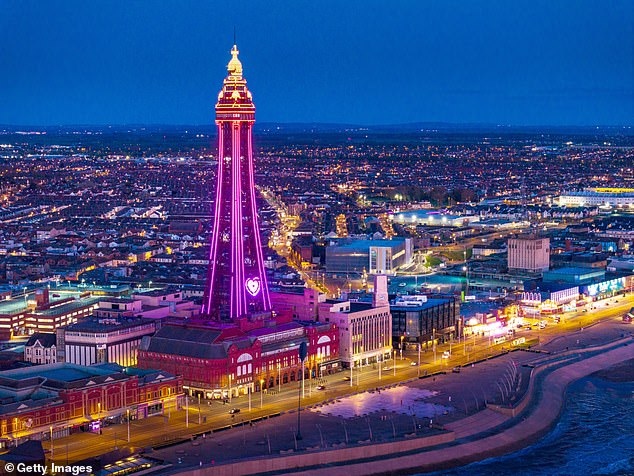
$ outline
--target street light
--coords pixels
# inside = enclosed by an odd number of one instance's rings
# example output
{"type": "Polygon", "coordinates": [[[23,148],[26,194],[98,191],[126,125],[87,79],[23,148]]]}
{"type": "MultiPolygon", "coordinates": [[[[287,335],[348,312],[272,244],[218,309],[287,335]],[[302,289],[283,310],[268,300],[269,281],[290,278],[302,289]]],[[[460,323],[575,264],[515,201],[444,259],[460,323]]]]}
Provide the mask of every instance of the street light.
{"type": "MultiPolygon", "coordinates": [[[[301,397],[302,395],[301,390],[301,386],[298,386],[298,416],[297,431],[296,440],[302,440],[302,437],[300,428],[301,420],[300,421],[301,413],[301,397]]],[[[300,360],[302,363],[302,369],[305,360],[308,353],[307,346],[306,342],[302,342],[299,347],[298,351],[300,360]]],[[[303,380],[303,373],[302,375],[302,382],[303,380]]]]}
{"type": "Polygon", "coordinates": [[[402,361],[403,359],[403,348],[405,335],[401,335],[400,340],[400,357],[402,361]]]}
{"type": "Polygon", "coordinates": [[[129,408],[126,409],[127,419],[127,440],[129,444],[130,442],[130,412],[129,408]]]}
{"type": "Polygon", "coordinates": [[[393,375],[396,376],[396,351],[394,348],[393,353],[393,375]]]}
{"type": "Polygon", "coordinates": [[[54,452],[53,433],[53,429],[52,425],[48,428],[50,428],[50,438],[51,442],[50,449],[51,457],[50,455],[51,462],[53,459],[54,452]]]}
{"type": "Polygon", "coordinates": [[[421,349],[421,344],[419,340],[418,345],[418,361],[417,372],[417,376],[420,376],[420,367],[421,361],[420,363],[421,349]]]}
{"type": "Polygon", "coordinates": [[[258,381],[260,382],[260,386],[261,402],[260,408],[262,409],[263,407],[263,385],[264,381],[265,380],[261,379],[258,381]]]}

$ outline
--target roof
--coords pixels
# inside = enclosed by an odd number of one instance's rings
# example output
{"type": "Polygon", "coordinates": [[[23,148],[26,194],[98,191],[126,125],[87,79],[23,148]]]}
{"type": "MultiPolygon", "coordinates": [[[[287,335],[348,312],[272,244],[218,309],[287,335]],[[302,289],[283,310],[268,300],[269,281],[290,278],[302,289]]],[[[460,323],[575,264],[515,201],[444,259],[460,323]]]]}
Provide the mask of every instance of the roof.
{"type": "Polygon", "coordinates": [[[248,332],[248,335],[258,337],[270,334],[274,334],[280,332],[296,329],[303,329],[303,326],[296,322],[293,321],[269,327],[263,327],[252,330],[248,332]]]}
{"type": "Polygon", "coordinates": [[[253,340],[246,336],[238,336],[220,341],[223,332],[219,329],[192,328],[177,326],[164,326],[154,336],[144,338],[140,348],[145,351],[171,355],[177,355],[205,359],[221,359],[226,358],[229,348],[233,345],[240,349],[249,348],[253,344],[253,340]]]}
{"type": "Polygon", "coordinates": [[[110,332],[135,327],[140,325],[154,323],[151,320],[139,318],[121,318],[117,319],[109,318],[86,318],[64,328],[68,332],[110,332]]]}
{"type": "Polygon", "coordinates": [[[390,309],[403,310],[421,310],[430,308],[448,303],[454,300],[451,298],[428,298],[426,302],[422,302],[418,305],[400,305],[394,304],[390,305],[390,309]]]}
{"type": "Polygon", "coordinates": [[[7,453],[0,455],[0,460],[9,462],[10,461],[14,461],[17,463],[30,463],[45,462],[45,455],[41,441],[28,440],[14,448],[10,449],[7,453]]]}
{"type": "Polygon", "coordinates": [[[70,302],[44,310],[40,310],[36,311],[36,314],[44,316],[55,316],[63,314],[79,309],[85,308],[96,304],[101,300],[98,298],[86,298],[84,299],[77,300],[70,302]]]}
{"type": "Polygon", "coordinates": [[[576,275],[582,276],[591,274],[595,274],[606,273],[603,269],[592,268],[574,267],[561,267],[563,268],[558,268],[551,270],[546,273],[551,274],[557,274],[573,276],[576,275]]]}
{"type": "MultiPolygon", "coordinates": [[[[351,239],[332,240],[336,242],[336,248],[359,249],[367,249],[372,246],[383,247],[394,247],[403,245],[405,242],[405,238],[395,238],[391,240],[383,239],[374,240],[366,239],[356,240],[358,239],[350,240],[351,239]]],[[[326,250],[331,249],[331,247],[327,247],[326,250]]]]}
{"type": "Polygon", "coordinates": [[[56,334],[52,333],[34,333],[30,337],[25,345],[28,347],[35,345],[38,340],[41,346],[48,348],[56,344],[56,334]]]}

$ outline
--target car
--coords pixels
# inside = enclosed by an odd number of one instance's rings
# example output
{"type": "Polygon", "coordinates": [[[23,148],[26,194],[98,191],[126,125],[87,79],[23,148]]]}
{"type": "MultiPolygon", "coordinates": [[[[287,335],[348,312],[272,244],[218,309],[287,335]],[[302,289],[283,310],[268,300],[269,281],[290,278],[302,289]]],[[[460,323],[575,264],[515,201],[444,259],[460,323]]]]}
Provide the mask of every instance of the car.
{"type": "Polygon", "coordinates": [[[229,411],[229,414],[235,414],[240,413],[240,409],[238,408],[234,408],[229,411]]]}
{"type": "Polygon", "coordinates": [[[346,376],[342,379],[345,381],[350,381],[351,379],[351,377],[350,376],[346,376]]]}
{"type": "Polygon", "coordinates": [[[385,367],[381,370],[385,371],[389,371],[393,369],[390,367],[385,367]]]}
{"type": "Polygon", "coordinates": [[[460,367],[454,367],[452,370],[453,373],[460,373],[461,369],[460,367]]]}
{"type": "Polygon", "coordinates": [[[418,366],[418,362],[414,361],[413,360],[410,364],[410,366],[418,366]]]}
{"type": "Polygon", "coordinates": [[[324,385],[320,385],[315,388],[318,390],[325,390],[326,388],[326,386],[324,385]]]}
{"type": "Polygon", "coordinates": [[[548,324],[544,321],[541,321],[539,324],[539,328],[542,329],[544,329],[547,325],[548,324]]]}
{"type": "Polygon", "coordinates": [[[442,355],[442,358],[445,359],[449,359],[451,354],[450,353],[449,351],[444,351],[442,355]]]}

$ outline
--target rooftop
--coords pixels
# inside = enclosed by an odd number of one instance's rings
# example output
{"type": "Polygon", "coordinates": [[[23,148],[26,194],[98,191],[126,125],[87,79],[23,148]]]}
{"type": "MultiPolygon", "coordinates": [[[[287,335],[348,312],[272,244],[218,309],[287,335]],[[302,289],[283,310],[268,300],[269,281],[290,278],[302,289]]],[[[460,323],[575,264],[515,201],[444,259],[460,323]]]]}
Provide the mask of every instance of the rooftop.
{"type": "Polygon", "coordinates": [[[65,331],[76,332],[106,332],[130,328],[146,324],[150,324],[154,321],[138,318],[121,318],[117,319],[111,318],[88,318],[67,326],[65,331]]]}

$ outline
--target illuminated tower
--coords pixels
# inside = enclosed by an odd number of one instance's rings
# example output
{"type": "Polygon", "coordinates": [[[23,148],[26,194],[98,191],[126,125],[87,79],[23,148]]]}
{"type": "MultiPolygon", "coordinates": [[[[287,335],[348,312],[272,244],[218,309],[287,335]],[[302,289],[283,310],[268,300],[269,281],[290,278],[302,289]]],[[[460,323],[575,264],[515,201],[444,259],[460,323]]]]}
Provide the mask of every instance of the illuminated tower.
{"type": "Polygon", "coordinates": [[[252,130],[255,119],[255,109],[250,92],[242,75],[242,65],[238,58],[239,52],[235,44],[231,52],[232,57],[227,66],[228,74],[224,81],[216,106],[216,123],[218,127],[218,160],[216,194],[214,209],[209,268],[202,306],[202,314],[209,319],[227,321],[268,314],[271,309],[269,293],[267,284],[257,215],[253,160],[252,130]]]}

